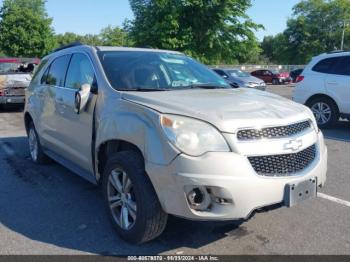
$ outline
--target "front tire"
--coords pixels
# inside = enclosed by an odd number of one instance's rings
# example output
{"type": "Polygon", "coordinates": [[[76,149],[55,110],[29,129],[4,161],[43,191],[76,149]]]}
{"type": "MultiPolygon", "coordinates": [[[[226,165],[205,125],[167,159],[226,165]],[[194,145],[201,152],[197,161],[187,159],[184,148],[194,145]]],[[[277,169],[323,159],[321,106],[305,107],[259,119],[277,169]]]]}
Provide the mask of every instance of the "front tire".
{"type": "Polygon", "coordinates": [[[152,184],[145,171],[143,158],[139,153],[132,151],[127,151],[118,153],[114,156],[107,160],[107,164],[103,176],[103,190],[106,206],[112,222],[118,234],[125,240],[134,244],[141,244],[153,240],[162,234],[166,226],[168,215],[162,209],[155,191],[152,184]]]}
{"type": "Polygon", "coordinates": [[[39,137],[36,130],[34,125],[32,121],[29,125],[28,132],[28,139],[30,155],[33,162],[37,164],[45,164],[49,162],[49,158],[47,157],[43,151],[42,147],[40,143],[39,137]]]}
{"type": "Polygon", "coordinates": [[[325,97],[319,97],[321,98],[316,98],[309,102],[308,105],[311,109],[314,114],[319,127],[322,128],[329,128],[335,125],[339,118],[340,117],[338,108],[336,104],[330,99],[325,97]]]}

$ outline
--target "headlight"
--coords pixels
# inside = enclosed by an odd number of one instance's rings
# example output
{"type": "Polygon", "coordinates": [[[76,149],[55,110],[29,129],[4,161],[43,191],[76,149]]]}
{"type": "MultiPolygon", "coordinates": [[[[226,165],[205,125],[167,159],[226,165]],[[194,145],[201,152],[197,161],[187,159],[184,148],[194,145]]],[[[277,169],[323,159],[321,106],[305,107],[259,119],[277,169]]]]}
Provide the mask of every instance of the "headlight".
{"type": "Polygon", "coordinates": [[[187,117],[180,116],[174,115],[162,115],[161,118],[161,125],[167,137],[175,147],[176,147],[182,152],[188,155],[195,156],[199,156],[205,153],[210,152],[229,152],[230,150],[225,140],[218,130],[209,124],[202,121],[187,117]]]}
{"type": "Polygon", "coordinates": [[[307,107],[307,110],[310,118],[312,122],[313,127],[318,134],[320,131],[320,130],[317,123],[316,119],[313,113],[310,108],[307,107]]]}

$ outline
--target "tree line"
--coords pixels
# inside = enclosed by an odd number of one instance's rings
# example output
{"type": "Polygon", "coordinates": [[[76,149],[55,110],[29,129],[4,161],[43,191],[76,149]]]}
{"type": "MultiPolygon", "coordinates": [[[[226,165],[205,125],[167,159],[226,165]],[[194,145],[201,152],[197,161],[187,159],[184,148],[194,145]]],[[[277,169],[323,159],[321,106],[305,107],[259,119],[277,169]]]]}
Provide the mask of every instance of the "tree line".
{"type": "Polygon", "coordinates": [[[0,50],[3,55],[21,57],[42,57],[49,53],[56,48],[69,43],[79,41],[85,44],[96,45],[143,47],[177,50],[185,53],[208,64],[268,63],[291,64],[304,64],[313,56],[323,52],[335,50],[340,48],[340,41],[344,31],[344,36],[345,49],[350,47],[350,13],[350,0],[303,0],[293,8],[293,14],[287,23],[287,30],[275,36],[268,36],[260,43],[255,35],[258,29],[263,29],[263,25],[257,24],[246,14],[252,4],[251,0],[129,0],[135,19],[125,21],[122,27],[107,26],[98,34],[79,35],[74,33],[55,34],[52,25],[52,18],[49,17],[45,8],[45,0],[4,0],[0,12],[0,50]]]}
{"type": "Polygon", "coordinates": [[[304,0],[297,4],[293,9],[293,16],[287,22],[287,27],[285,31],[274,36],[265,37],[261,44],[263,55],[269,62],[280,64],[303,64],[307,63],[315,56],[322,53],[341,49],[343,35],[344,39],[343,50],[350,50],[350,0],[304,0]]]}

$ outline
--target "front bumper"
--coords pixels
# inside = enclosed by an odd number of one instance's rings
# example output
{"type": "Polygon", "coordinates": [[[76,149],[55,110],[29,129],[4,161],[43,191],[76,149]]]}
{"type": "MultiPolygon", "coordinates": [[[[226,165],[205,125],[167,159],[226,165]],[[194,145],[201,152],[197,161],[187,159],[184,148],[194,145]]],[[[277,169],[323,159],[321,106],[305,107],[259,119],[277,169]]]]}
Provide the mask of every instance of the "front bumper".
{"type": "Polygon", "coordinates": [[[1,96],[0,99],[0,104],[24,104],[25,102],[25,96],[1,96]]]}
{"type": "Polygon", "coordinates": [[[191,157],[184,155],[180,155],[168,166],[161,166],[149,163],[146,164],[146,169],[157,193],[163,208],[167,213],[193,220],[230,220],[246,218],[255,210],[264,207],[276,204],[283,203],[285,199],[285,191],[287,184],[296,183],[316,177],[318,182],[318,186],[322,186],[326,183],[327,164],[328,152],[323,140],[323,136],[320,132],[317,144],[318,150],[318,154],[313,164],[297,176],[287,177],[269,177],[259,176],[252,167],[247,157],[234,153],[208,153],[201,157],[191,157]],[[233,200],[228,203],[218,203],[213,201],[210,210],[204,211],[197,211],[192,209],[187,199],[187,194],[190,189],[196,187],[210,188],[214,197],[233,200]]]}

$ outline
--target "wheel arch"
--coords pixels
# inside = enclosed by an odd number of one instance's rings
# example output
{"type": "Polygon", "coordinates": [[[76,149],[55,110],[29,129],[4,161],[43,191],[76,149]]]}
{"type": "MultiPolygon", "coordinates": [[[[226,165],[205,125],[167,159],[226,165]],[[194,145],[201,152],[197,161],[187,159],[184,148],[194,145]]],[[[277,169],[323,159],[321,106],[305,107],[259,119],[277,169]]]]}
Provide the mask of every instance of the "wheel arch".
{"type": "Polygon", "coordinates": [[[325,98],[331,100],[335,105],[338,111],[339,114],[340,112],[340,110],[338,104],[333,98],[328,95],[319,93],[320,94],[316,94],[312,96],[307,100],[305,104],[308,106],[310,106],[310,103],[314,100],[320,98],[325,98]]]}
{"type": "Polygon", "coordinates": [[[26,133],[28,134],[30,123],[33,123],[34,122],[32,117],[29,112],[25,112],[24,117],[24,121],[26,133]]]}
{"type": "Polygon", "coordinates": [[[109,155],[112,155],[119,152],[132,151],[137,152],[142,158],[145,162],[145,158],[143,154],[141,149],[138,146],[131,142],[125,140],[119,139],[111,139],[106,141],[105,141],[99,145],[97,149],[96,160],[96,165],[95,163],[97,173],[96,176],[97,181],[100,182],[102,181],[102,178],[107,161],[109,155]]]}

